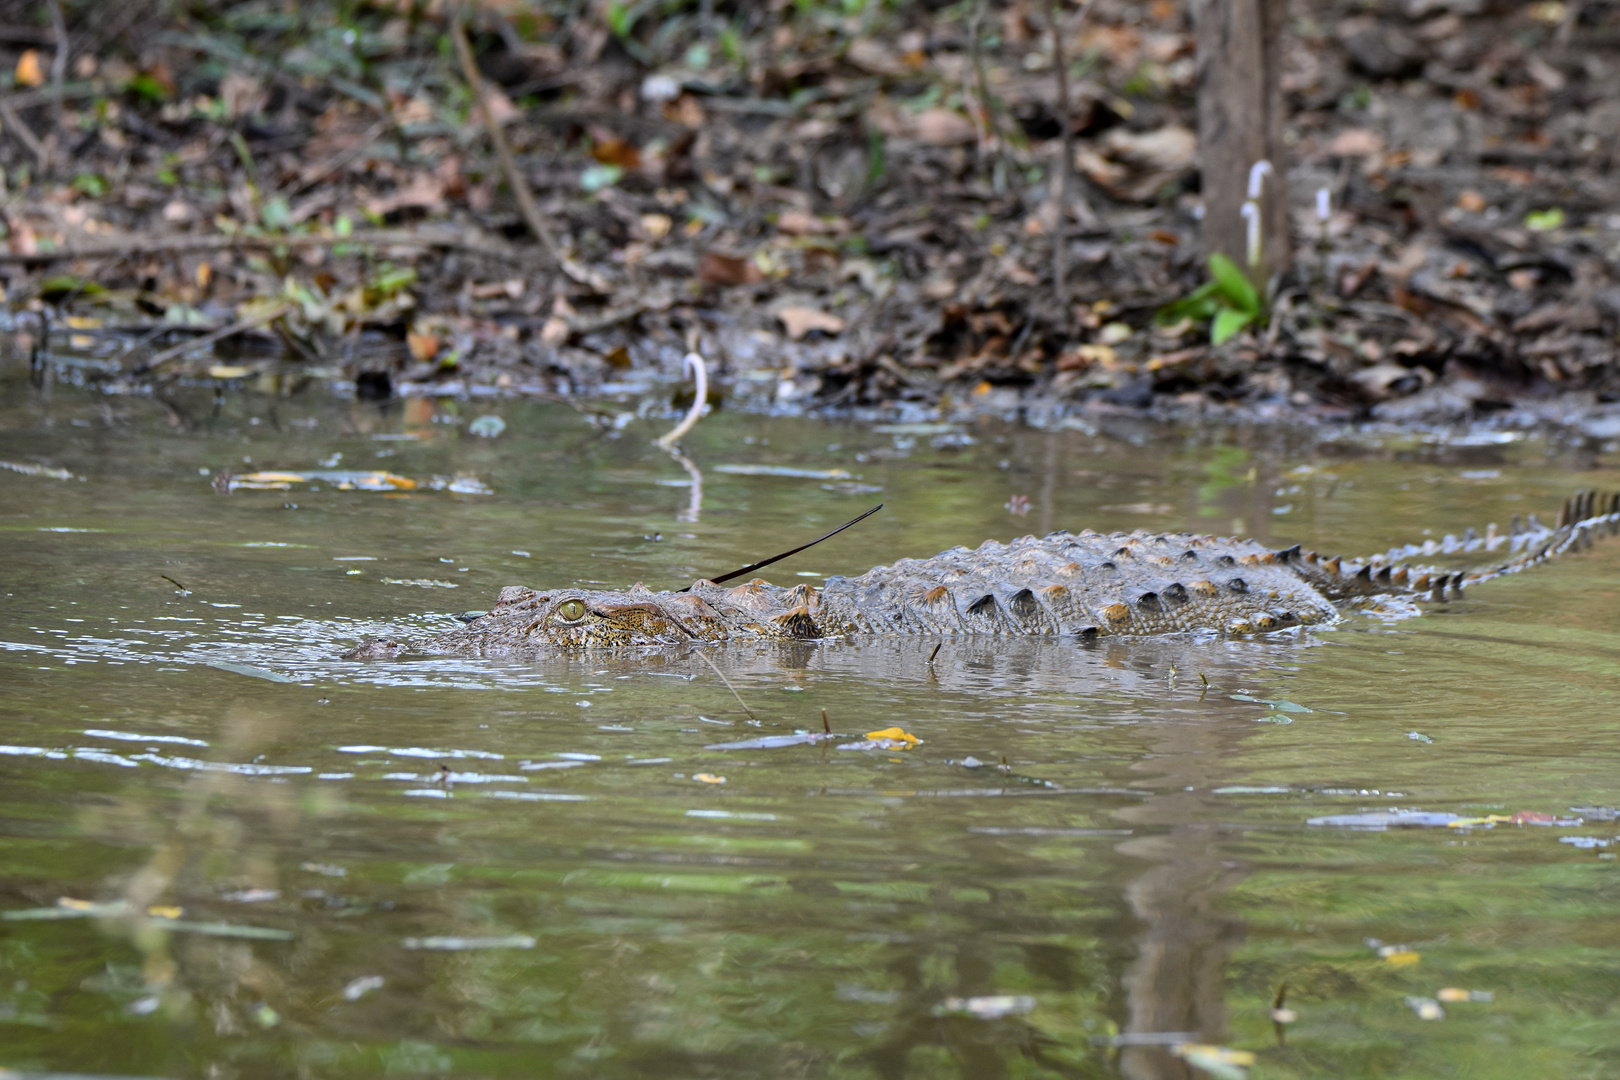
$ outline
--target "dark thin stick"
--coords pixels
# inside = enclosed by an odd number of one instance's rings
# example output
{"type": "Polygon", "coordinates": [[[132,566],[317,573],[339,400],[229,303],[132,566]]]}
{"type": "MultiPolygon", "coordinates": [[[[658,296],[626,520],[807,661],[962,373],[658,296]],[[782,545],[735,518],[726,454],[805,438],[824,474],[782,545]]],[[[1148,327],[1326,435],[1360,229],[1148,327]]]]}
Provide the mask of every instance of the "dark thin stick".
{"type": "Polygon", "coordinates": [[[943,641],[936,644],[928,659],[927,665],[931,667],[933,665],[934,661],[942,647],[943,641]]]}
{"type": "Polygon", "coordinates": [[[821,709],[821,715],[823,722],[825,736],[831,737],[830,726],[826,709],[821,709]]]}
{"type": "Polygon", "coordinates": [[[494,148],[501,168],[516,199],[525,222],[551,258],[560,268],[566,261],[554,237],[542,218],[528,185],[515,161],[500,125],[490,107],[463,24],[462,12],[459,7],[451,11],[450,26],[452,38],[464,78],[476,102],[494,148]]]}
{"type": "Polygon", "coordinates": [[[66,139],[68,135],[62,88],[65,82],[66,66],[68,58],[68,36],[59,0],[50,0],[48,5],[52,23],[55,48],[51,68],[51,83],[56,126],[59,139],[66,139]]]}
{"type": "Polygon", "coordinates": [[[176,587],[182,595],[190,595],[190,590],[173,578],[165,574],[159,574],[161,578],[169,582],[176,587]]]}
{"type": "Polygon", "coordinates": [[[1062,41],[1062,28],[1058,20],[1056,0],[1046,0],[1046,12],[1053,36],[1053,61],[1056,69],[1061,127],[1061,149],[1059,202],[1053,239],[1053,268],[1054,286],[1058,307],[1058,326],[1067,328],[1070,321],[1068,306],[1067,271],[1067,215],[1072,185],[1073,155],[1072,110],[1067,66],[1062,41]]]}
{"type": "Polygon", "coordinates": [[[211,345],[279,318],[290,310],[290,305],[283,304],[255,316],[241,320],[195,339],[162,350],[134,368],[132,374],[142,375],[181,356],[191,350],[211,345]]]}
{"type": "MultiPolygon", "coordinates": [[[[767,566],[805,550],[849,528],[882,509],[884,504],[879,504],[821,537],[795,548],[710,580],[714,584],[719,584],[767,566]]],[[[691,586],[677,591],[686,592],[690,590],[691,586]]]]}
{"type": "Polygon", "coordinates": [[[696,654],[705,661],[733,695],[740,706],[750,719],[755,719],[754,715],[748,708],[725,675],[700,648],[696,654]]]}
{"type": "Polygon", "coordinates": [[[980,43],[980,26],[987,0],[976,0],[970,20],[969,34],[970,64],[990,137],[994,140],[994,154],[997,162],[1004,168],[1007,146],[993,100],[986,73],[980,43]]]}
{"type": "Polygon", "coordinates": [[[3,122],[5,131],[9,133],[33,155],[41,174],[49,168],[49,152],[37,136],[22,119],[14,107],[14,101],[0,99],[0,122],[3,122]]]}

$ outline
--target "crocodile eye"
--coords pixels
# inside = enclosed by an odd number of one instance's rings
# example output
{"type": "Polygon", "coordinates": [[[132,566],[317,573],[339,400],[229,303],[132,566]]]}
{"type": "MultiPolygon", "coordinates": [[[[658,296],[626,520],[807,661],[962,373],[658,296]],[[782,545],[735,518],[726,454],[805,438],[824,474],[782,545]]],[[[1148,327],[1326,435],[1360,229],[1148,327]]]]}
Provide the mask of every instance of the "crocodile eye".
{"type": "Polygon", "coordinates": [[[586,605],[581,599],[568,599],[557,606],[556,612],[560,619],[568,623],[576,622],[583,618],[586,612],[586,605]]]}

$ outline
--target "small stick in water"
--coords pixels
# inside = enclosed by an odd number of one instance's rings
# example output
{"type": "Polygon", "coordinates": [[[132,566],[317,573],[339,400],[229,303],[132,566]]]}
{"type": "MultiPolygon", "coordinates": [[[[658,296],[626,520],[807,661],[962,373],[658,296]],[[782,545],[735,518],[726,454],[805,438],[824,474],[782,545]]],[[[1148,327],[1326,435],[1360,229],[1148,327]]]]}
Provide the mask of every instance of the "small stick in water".
{"type": "Polygon", "coordinates": [[[754,715],[745,704],[736,690],[724,674],[703,651],[697,649],[697,655],[705,661],[737,700],[739,705],[750,719],[755,719],[754,715]]]}
{"type": "Polygon", "coordinates": [[[160,577],[174,585],[180,595],[190,595],[190,590],[173,578],[164,574],[159,574],[160,577]]]}
{"type": "Polygon", "coordinates": [[[930,655],[927,662],[928,666],[932,667],[935,659],[942,646],[943,642],[938,642],[935,646],[930,655]]]}
{"type": "Polygon", "coordinates": [[[821,715],[823,722],[825,736],[831,737],[830,726],[826,709],[821,709],[821,715]]]}

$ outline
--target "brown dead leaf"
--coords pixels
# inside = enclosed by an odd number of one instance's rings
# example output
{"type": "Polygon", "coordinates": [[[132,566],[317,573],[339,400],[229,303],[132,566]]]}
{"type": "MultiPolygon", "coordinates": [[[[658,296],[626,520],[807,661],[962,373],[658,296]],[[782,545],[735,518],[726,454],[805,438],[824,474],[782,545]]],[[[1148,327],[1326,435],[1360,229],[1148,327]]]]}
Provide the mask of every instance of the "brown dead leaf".
{"type": "Polygon", "coordinates": [[[419,172],[412,175],[407,182],[390,194],[372,197],[365,202],[367,212],[381,217],[403,209],[421,209],[431,213],[442,212],[446,209],[443,181],[429,172],[419,172]]]}
{"type": "Polygon", "coordinates": [[[267,95],[260,80],[249,74],[234,71],[225,75],[220,81],[218,98],[227,116],[234,119],[252,115],[262,111],[267,100],[267,95]]]}
{"type": "Polygon", "coordinates": [[[859,37],[848,48],[844,56],[847,62],[872,74],[879,75],[904,76],[910,71],[900,55],[883,42],[873,37],[859,37]]]}
{"type": "Polygon", "coordinates": [[[750,260],[711,251],[703,254],[698,267],[698,277],[704,284],[728,287],[754,283],[763,280],[763,272],[750,260]]]}
{"type": "Polygon", "coordinates": [[[45,76],[37,49],[28,49],[18,59],[14,72],[14,77],[17,84],[29,87],[37,87],[43,84],[45,80],[45,76]]]}
{"type": "Polygon", "coordinates": [[[801,210],[785,210],[779,216],[776,223],[777,231],[794,236],[825,235],[844,232],[849,224],[841,218],[825,219],[801,210]]]}
{"type": "Polygon", "coordinates": [[[1158,172],[1175,172],[1189,168],[1195,163],[1197,152],[1197,138],[1194,132],[1180,125],[1170,124],[1147,132],[1137,133],[1121,128],[1111,129],[1103,138],[1103,148],[1108,157],[1140,170],[1158,172]]]}
{"type": "Polygon", "coordinates": [[[632,367],[632,360],[626,346],[620,345],[603,355],[603,359],[607,366],[616,370],[623,370],[632,367]]]}
{"type": "Polygon", "coordinates": [[[636,146],[609,130],[593,127],[591,131],[592,138],[591,155],[595,160],[604,164],[616,166],[629,172],[638,170],[641,165],[641,154],[636,146]]]}
{"type": "Polygon", "coordinates": [[[520,117],[520,112],[508,97],[498,88],[486,82],[482,88],[485,106],[488,110],[491,118],[498,125],[503,127],[520,117]]]}
{"type": "Polygon", "coordinates": [[[794,305],[782,308],[776,313],[790,339],[797,341],[802,339],[812,331],[820,331],[830,334],[840,333],[846,326],[845,320],[837,316],[810,307],[794,305]]]}
{"type": "Polygon", "coordinates": [[[160,60],[141,71],[141,72],[162,90],[167,98],[173,99],[177,92],[177,86],[172,73],[166,63],[160,60]]]}
{"type": "Polygon", "coordinates": [[[539,335],[542,342],[547,345],[553,347],[559,346],[566,342],[570,335],[570,328],[566,319],[557,315],[553,315],[546,320],[542,327],[539,335]]]}
{"type": "Polygon", "coordinates": [[[979,135],[973,123],[960,113],[944,108],[931,108],[924,111],[915,118],[916,137],[923,142],[937,146],[959,145],[975,141],[979,135]]]}
{"type": "Polygon", "coordinates": [[[1454,203],[1458,208],[1471,213],[1483,213],[1487,208],[1487,201],[1479,192],[1469,189],[1460,193],[1454,203]]]}
{"type": "Polygon", "coordinates": [[[693,95],[687,93],[682,95],[674,101],[665,103],[663,107],[663,113],[666,119],[692,129],[700,128],[704,122],[704,110],[693,95]]]}
{"type": "Polygon", "coordinates": [[[1353,128],[1341,132],[1332,140],[1327,149],[1328,155],[1344,157],[1368,157],[1382,154],[1384,147],[1384,140],[1381,134],[1371,129],[1353,128]]]}
{"type": "Polygon", "coordinates": [[[1076,165],[1092,180],[1118,198],[1133,201],[1150,201],[1168,184],[1175,181],[1195,165],[1197,154],[1197,136],[1190,130],[1175,123],[1146,132],[1138,133],[1119,128],[1110,130],[1101,141],[1101,154],[1082,147],[1076,153],[1076,165]]]}
{"type": "Polygon", "coordinates": [[[427,362],[437,355],[441,344],[440,339],[436,334],[412,332],[407,332],[407,343],[410,354],[416,360],[420,362],[427,362]]]}
{"type": "Polygon", "coordinates": [[[669,215],[660,213],[648,213],[640,216],[638,220],[639,231],[649,239],[655,241],[660,240],[669,234],[673,226],[673,220],[669,215]]]}

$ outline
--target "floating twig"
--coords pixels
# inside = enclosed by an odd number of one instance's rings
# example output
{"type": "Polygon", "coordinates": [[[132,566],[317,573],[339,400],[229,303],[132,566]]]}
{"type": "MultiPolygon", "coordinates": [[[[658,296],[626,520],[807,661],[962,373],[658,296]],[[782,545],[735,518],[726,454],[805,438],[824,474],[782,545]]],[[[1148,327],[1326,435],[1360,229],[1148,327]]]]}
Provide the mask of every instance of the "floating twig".
{"type": "Polygon", "coordinates": [[[931,668],[935,660],[942,647],[943,643],[942,641],[936,644],[929,657],[927,663],[927,664],[931,668]]]}
{"type": "Polygon", "coordinates": [[[739,705],[750,719],[755,719],[754,715],[748,708],[726,676],[702,650],[698,649],[696,654],[707,663],[737,701],[739,705]]]}
{"type": "Polygon", "coordinates": [[[690,351],[683,360],[683,376],[689,369],[695,378],[695,396],[693,404],[686,415],[676,427],[655,441],[661,449],[668,451],[699,422],[706,406],[708,385],[706,363],[701,355],[690,351]]]}
{"type": "Polygon", "coordinates": [[[206,347],[272,321],[287,313],[291,308],[292,304],[281,304],[254,316],[243,319],[205,335],[160,351],[134,368],[132,373],[136,375],[146,374],[194,349],[206,347]]]}
{"type": "Polygon", "coordinates": [[[180,595],[190,595],[191,591],[175,579],[165,574],[158,575],[163,579],[174,585],[180,595]]]}
{"type": "Polygon", "coordinates": [[[824,707],[821,711],[821,716],[823,723],[824,733],[827,737],[831,736],[830,726],[826,709],[824,707]]]}

